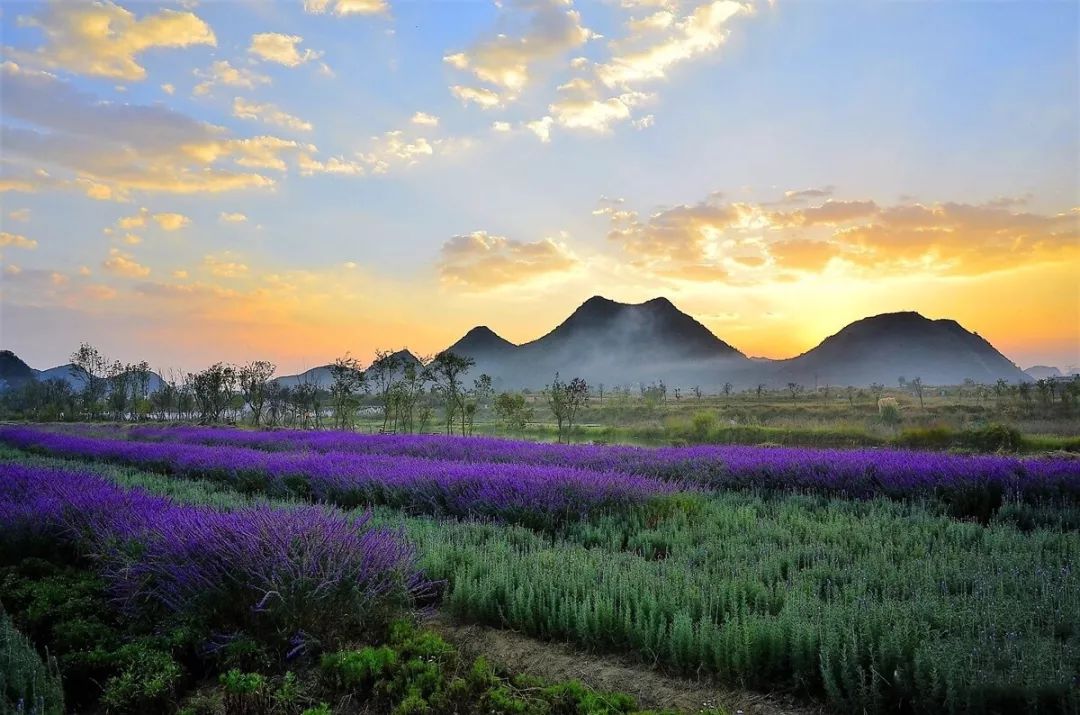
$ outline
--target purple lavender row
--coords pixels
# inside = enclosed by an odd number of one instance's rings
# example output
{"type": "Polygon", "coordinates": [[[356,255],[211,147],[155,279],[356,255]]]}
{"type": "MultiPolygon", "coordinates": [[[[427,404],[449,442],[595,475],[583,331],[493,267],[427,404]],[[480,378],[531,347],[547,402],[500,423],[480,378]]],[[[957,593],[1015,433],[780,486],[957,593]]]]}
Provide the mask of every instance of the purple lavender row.
{"type": "Polygon", "coordinates": [[[507,463],[567,467],[688,482],[718,488],[749,488],[814,490],[860,497],[882,494],[898,497],[956,489],[985,489],[1018,498],[1080,500],[1080,460],[1068,458],[1025,459],[993,455],[964,455],[884,449],[833,450],[736,446],[707,446],[653,449],[622,446],[557,445],[477,437],[466,438],[423,435],[363,435],[358,433],[280,430],[258,432],[209,428],[149,428],[131,429],[130,438],[193,444],[240,445],[270,451],[301,451],[389,455],[471,463],[507,463]]]}
{"type": "Polygon", "coordinates": [[[678,485],[652,478],[543,465],[444,461],[389,455],[348,452],[274,452],[243,447],[202,445],[194,443],[146,442],[97,438],[26,428],[0,428],[0,441],[54,455],[108,461],[186,477],[226,482],[244,490],[264,491],[273,495],[294,494],[347,507],[367,505],[385,505],[429,514],[465,517],[487,517],[546,528],[597,511],[629,507],[678,490],[678,485]]]}
{"type": "Polygon", "coordinates": [[[183,506],[137,489],[124,489],[92,473],[0,463],[0,539],[9,544],[64,543],[93,559],[122,608],[158,622],[163,617],[195,618],[215,633],[234,633],[239,630],[287,649],[317,641],[326,644],[363,634],[366,618],[407,606],[426,586],[416,566],[412,549],[396,534],[367,527],[368,515],[351,519],[339,512],[314,506],[285,509],[261,507],[224,512],[203,506],[183,506]]]}

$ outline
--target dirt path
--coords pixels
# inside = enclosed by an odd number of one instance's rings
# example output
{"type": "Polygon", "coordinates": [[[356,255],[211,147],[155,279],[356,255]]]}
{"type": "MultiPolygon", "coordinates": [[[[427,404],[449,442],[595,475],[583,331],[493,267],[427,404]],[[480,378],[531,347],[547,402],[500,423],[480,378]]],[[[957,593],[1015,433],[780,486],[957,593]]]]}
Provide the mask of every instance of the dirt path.
{"type": "Polygon", "coordinates": [[[820,715],[824,710],[784,697],[722,688],[712,683],[670,676],[628,658],[587,653],[566,644],[542,641],[516,632],[486,626],[457,624],[441,614],[430,619],[429,625],[469,657],[481,655],[513,672],[523,673],[553,681],[576,679],[596,690],[624,692],[633,696],[641,708],[676,709],[693,713],[708,708],[722,706],[735,715],[740,712],[746,715],[820,715]]]}

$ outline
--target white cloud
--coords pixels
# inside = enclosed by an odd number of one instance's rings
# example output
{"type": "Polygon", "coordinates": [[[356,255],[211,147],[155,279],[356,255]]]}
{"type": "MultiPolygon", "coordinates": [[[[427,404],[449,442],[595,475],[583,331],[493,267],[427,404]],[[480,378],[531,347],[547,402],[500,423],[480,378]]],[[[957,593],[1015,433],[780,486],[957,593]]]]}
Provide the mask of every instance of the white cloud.
{"type": "Polygon", "coordinates": [[[424,112],[418,111],[412,116],[410,121],[414,124],[424,126],[429,126],[434,127],[439,125],[439,117],[424,112]]]}
{"type": "Polygon", "coordinates": [[[239,223],[246,222],[248,219],[245,214],[238,212],[221,212],[219,215],[219,221],[223,223],[239,223]]]}
{"type": "Polygon", "coordinates": [[[491,109],[503,107],[504,102],[502,98],[499,94],[489,89],[455,85],[450,87],[450,91],[454,96],[465,104],[473,103],[484,109],[491,109]]]}
{"type": "Polygon", "coordinates": [[[539,138],[541,142],[546,143],[550,142],[550,133],[554,120],[548,115],[543,118],[525,123],[525,127],[532,132],[539,138]]]}

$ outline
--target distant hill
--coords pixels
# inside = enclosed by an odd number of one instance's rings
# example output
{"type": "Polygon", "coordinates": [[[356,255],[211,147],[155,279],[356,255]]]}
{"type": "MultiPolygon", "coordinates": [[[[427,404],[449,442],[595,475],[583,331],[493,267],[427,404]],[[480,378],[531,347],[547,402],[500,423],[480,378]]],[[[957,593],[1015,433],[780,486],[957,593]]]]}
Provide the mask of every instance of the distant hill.
{"type": "MultiPolygon", "coordinates": [[[[333,377],[330,364],[309,369],[301,374],[280,376],[271,381],[287,388],[293,388],[299,385],[313,382],[321,389],[329,389],[333,384],[333,377]]],[[[398,366],[411,363],[418,364],[420,360],[408,350],[400,350],[391,354],[387,359],[394,360],[398,366]]]]}
{"type": "Polygon", "coordinates": [[[987,385],[1001,378],[1014,383],[1031,379],[983,338],[948,319],[930,320],[915,312],[898,312],[869,317],[852,323],[811,350],[797,357],[775,363],[774,383],[796,382],[805,385],[867,385],[875,382],[895,386],[901,376],[908,380],[918,377],[927,385],[961,384],[967,378],[987,385]]]}
{"type": "Polygon", "coordinates": [[[43,382],[50,380],[60,380],[67,383],[76,391],[82,390],[85,385],[87,378],[85,371],[70,363],[58,366],[44,370],[36,371],[36,380],[43,382]]]}
{"type": "Polygon", "coordinates": [[[674,383],[715,387],[733,376],[744,377],[753,366],[745,356],[663,297],[638,304],[625,304],[595,295],[581,305],[563,322],[544,336],[521,345],[514,345],[483,326],[473,329],[448,349],[476,360],[475,372],[488,372],[502,387],[539,387],[549,382],[557,370],[565,377],[580,376],[592,383],[605,382],[610,385],[648,383],[663,380],[674,383]]]}
{"type": "Polygon", "coordinates": [[[35,375],[34,370],[10,350],[0,350],[0,389],[16,387],[34,379],[35,375]]]}
{"type": "Polygon", "coordinates": [[[1035,365],[1024,370],[1025,374],[1036,380],[1040,379],[1060,377],[1064,375],[1057,367],[1041,365],[1035,365]]]}

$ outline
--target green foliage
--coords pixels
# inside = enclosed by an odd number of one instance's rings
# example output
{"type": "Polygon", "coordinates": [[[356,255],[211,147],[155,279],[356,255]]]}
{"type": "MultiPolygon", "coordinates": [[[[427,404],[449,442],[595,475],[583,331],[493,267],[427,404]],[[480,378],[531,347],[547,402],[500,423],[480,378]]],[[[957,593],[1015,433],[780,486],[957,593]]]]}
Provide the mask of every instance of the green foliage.
{"type": "Polygon", "coordinates": [[[168,652],[157,649],[143,641],[122,646],[115,654],[121,671],[106,682],[101,701],[110,711],[121,712],[142,713],[162,710],[170,702],[184,671],[168,652]]]}
{"type": "Polygon", "coordinates": [[[219,679],[224,691],[224,704],[226,715],[263,715],[270,712],[273,701],[266,677],[259,673],[245,673],[235,668],[221,675],[219,679]]]}
{"type": "Polygon", "coordinates": [[[32,643],[16,630],[10,618],[0,604],[0,715],[19,713],[29,715],[61,715],[65,712],[63,693],[55,659],[48,656],[43,660],[35,650],[32,643]]]}

